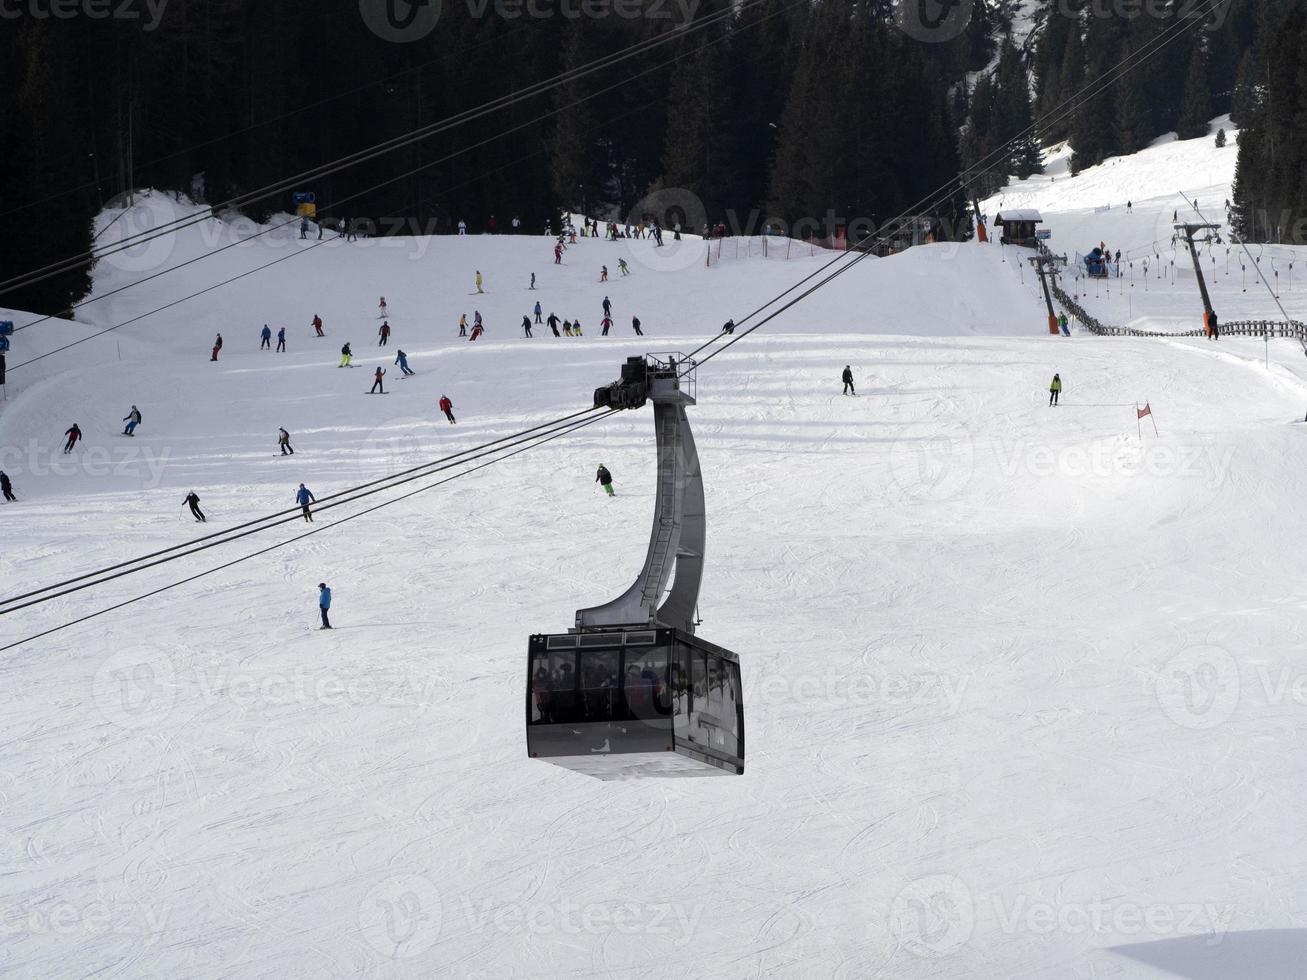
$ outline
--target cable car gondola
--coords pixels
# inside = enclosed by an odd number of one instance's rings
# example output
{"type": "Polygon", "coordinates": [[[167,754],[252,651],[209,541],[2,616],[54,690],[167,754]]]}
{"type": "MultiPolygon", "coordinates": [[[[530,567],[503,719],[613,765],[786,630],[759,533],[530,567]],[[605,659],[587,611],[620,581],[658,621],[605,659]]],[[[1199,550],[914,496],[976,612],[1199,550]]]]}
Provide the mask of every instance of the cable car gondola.
{"type": "Polygon", "coordinates": [[[695,635],[695,619],[706,535],[702,477],[685,407],[694,404],[694,362],[673,354],[627,358],[619,381],[595,391],[595,406],[625,409],[654,404],[658,460],[658,484],[652,535],[643,569],[631,587],[610,603],[576,611],[576,626],[565,634],[534,634],[529,640],[526,703],[526,735],[528,756],[602,779],[739,774],[744,772],[744,717],[738,656],[695,635]]]}

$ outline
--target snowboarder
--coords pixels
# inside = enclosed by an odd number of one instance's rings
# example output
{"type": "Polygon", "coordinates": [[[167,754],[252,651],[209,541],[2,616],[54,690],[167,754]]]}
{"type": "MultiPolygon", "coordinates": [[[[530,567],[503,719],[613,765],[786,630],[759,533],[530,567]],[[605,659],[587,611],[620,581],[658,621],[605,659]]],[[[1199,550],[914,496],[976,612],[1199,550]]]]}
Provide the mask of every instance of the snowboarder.
{"type": "Polygon", "coordinates": [[[374,382],[370,393],[384,393],[383,378],[386,372],[379,366],[375,369],[374,382]]]}
{"type": "Polygon", "coordinates": [[[1058,318],[1059,328],[1064,336],[1070,336],[1069,325],[1069,321],[1065,312],[1061,312],[1058,318]]]}
{"type": "Polygon", "coordinates": [[[609,497],[615,496],[612,484],[612,476],[609,470],[601,463],[597,471],[596,482],[600,483],[603,488],[609,497]]]}
{"type": "Polygon", "coordinates": [[[338,367],[342,367],[351,366],[352,354],[350,345],[347,341],[341,348],[341,361],[338,365],[338,367]]]}
{"type": "Polygon", "coordinates": [[[323,322],[319,315],[315,314],[312,320],[312,324],[316,332],[316,336],[321,337],[325,336],[323,329],[323,322]]]}
{"type": "Polygon", "coordinates": [[[79,425],[75,423],[64,433],[67,439],[63,449],[63,453],[67,454],[71,453],[76,443],[82,436],[79,425]]]}
{"type": "Polygon", "coordinates": [[[522,321],[522,326],[524,330],[525,338],[530,338],[532,337],[530,316],[524,314],[522,321]]]}
{"type": "Polygon", "coordinates": [[[442,394],[439,403],[439,408],[445,415],[450,423],[454,424],[456,421],[452,411],[452,402],[447,395],[442,394]]]}
{"type": "Polygon", "coordinates": [[[311,491],[301,482],[295,495],[296,502],[301,506],[303,517],[306,522],[314,522],[310,508],[310,504],[316,502],[316,499],[311,491]]]}
{"type": "Polygon", "coordinates": [[[8,475],[0,470],[0,490],[6,502],[16,502],[16,496],[14,495],[11,481],[8,475]]]}
{"type": "Polygon", "coordinates": [[[287,430],[283,428],[279,428],[278,443],[281,449],[281,455],[293,455],[294,451],[290,441],[290,436],[287,430]]]}
{"type": "Polygon", "coordinates": [[[401,348],[397,352],[397,357],[394,363],[400,366],[403,376],[408,376],[416,373],[409,368],[406,354],[401,348]]]}
{"type": "Polygon", "coordinates": [[[467,337],[467,323],[466,314],[464,313],[460,315],[459,322],[459,337],[467,337]]]}
{"type": "Polygon", "coordinates": [[[1055,373],[1050,386],[1050,397],[1049,406],[1053,407],[1059,404],[1059,398],[1063,385],[1059,374],[1055,373]]]}
{"type": "Polygon", "coordinates": [[[134,436],[134,430],[141,421],[141,414],[137,406],[132,405],[128,416],[123,419],[127,424],[123,432],[124,435],[130,436],[134,436]]]}
{"type": "Polygon", "coordinates": [[[602,327],[601,336],[608,336],[612,323],[612,318],[608,315],[606,313],[601,322],[602,327]]]}
{"type": "Polygon", "coordinates": [[[479,294],[484,292],[483,285],[483,277],[481,272],[477,269],[475,277],[476,292],[479,294]]]}
{"type": "Polygon", "coordinates": [[[383,323],[379,329],[379,336],[380,338],[378,346],[386,346],[391,332],[391,328],[387,321],[383,321],[383,323]]]}
{"type": "Polygon", "coordinates": [[[330,588],[324,583],[319,583],[319,605],[322,624],[320,630],[327,630],[332,629],[328,615],[331,604],[332,596],[330,588]]]}
{"type": "Polygon", "coordinates": [[[207,519],[199,507],[200,499],[193,490],[184,498],[184,504],[188,505],[192,514],[197,522],[207,522],[207,519]]]}
{"type": "Polygon", "coordinates": [[[630,274],[629,269],[625,260],[619,257],[618,264],[621,276],[626,276],[630,274]]]}
{"type": "Polygon", "coordinates": [[[547,319],[546,322],[555,337],[560,337],[559,326],[559,319],[551,310],[551,313],[547,319]]]}
{"type": "Polygon", "coordinates": [[[723,326],[722,331],[723,334],[734,334],[735,325],[733,319],[729,319],[723,326]]]}
{"type": "Polygon", "coordinates": [[[277,343],[276,352],[286,352],[285,326],[279,328],[277,335],[277,343]]]}
{"type": "Polygon", "coordinates": [[[260,332],[261,342],[260,349],[271,349],[271,341],[272,333],[270,328],[266,323],[260,332]]]}
{"type": "Polygon", "coordinates": [[[602,305],[605,316],[609,316],[611,313],[611,302],[606,295],[603,300],[602,305]]]}
{"type": "Polygon", "coordinates": [[[843,394],[847,395],[851,393],[856,396],[856,392],[851,366],[846,365],[842,372],[843,390],[843,394]]]}
{"type": "Polygon", "coordinates": [[[601,282],[608,282],[608,271],[606,265],[601,265],[601,274],[599,280],[601,282]]]}
{"type": "Polygon", "coordinates": [[[541,304],[537,301],[534,307],[534,323],[539,325],[542,321],[542,309],[541,304]]]}
{"type": "Polygon", "coordinates": [[[474,310],[474,318],[472,330],[468,340],[471,342],[476,340],[484,333],[484,328],[480,312],[474,310]]]}
{"type": "Polygon", "coordinates": [[[211,361],[217,361],[219,353],[222,347],[222,338],[221,333],[217,334],[215,342],[212,348],[211,357],[211,361]]]}
{"type": "Polygon", "coordinates": [[[638,317],[632,317],[632,327],[636,335],[643,336],[641,328],[641,323],[638,317]]]}

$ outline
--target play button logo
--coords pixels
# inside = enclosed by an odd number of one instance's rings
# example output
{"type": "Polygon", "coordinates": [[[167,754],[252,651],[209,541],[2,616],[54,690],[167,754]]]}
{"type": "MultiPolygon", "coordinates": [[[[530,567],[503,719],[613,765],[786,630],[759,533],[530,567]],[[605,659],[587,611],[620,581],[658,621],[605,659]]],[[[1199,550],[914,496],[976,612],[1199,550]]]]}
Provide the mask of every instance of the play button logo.
{"type": "Polygon", "coordinates": [[[411,43],[425,38],[434,30],[442,11],[442,0],[360,0],[359,9],[364,22],[373,33],[383,40],[395,43],[411,43]]]}

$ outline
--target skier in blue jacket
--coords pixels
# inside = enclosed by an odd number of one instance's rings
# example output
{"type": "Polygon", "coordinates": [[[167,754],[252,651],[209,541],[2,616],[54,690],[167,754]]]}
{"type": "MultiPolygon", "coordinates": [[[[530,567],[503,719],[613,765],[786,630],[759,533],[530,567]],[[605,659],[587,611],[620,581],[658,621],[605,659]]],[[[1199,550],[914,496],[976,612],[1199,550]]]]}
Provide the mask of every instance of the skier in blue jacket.
{"type": "Polygon", "coordinates": [[[331,629],[332,627],[329,621],[328,614],[330,608],[332,595],[331,590],[325,583],[319,583],[319,602],[322,624],[321,629],[331,629]]]}
{"type": "Polygon", "coordinates": [[[542,324],[542,308],[540,302],[537,301],[534,306],[534,324],[542,324]]]}
{"type": "Polygon", "coordinates": [[[314,522],[309,505],[316,501],[313,493],[301,482],[295,496],[296,501],[301,507],[305,521],[310,522],[314,522]]]}
{"type": "Polygon", "coordinates": [[[269,326],[265,324],[261,332],[261,349],[271,349],[271,342],[272,332],[269,326]]]}
{"type": "Polygon", "coordinates": [[[395,364],[401,367],[402,374],[405,376],[416,373],[409,368],[406,354],[402,349],[398,349],[395,364]]]}

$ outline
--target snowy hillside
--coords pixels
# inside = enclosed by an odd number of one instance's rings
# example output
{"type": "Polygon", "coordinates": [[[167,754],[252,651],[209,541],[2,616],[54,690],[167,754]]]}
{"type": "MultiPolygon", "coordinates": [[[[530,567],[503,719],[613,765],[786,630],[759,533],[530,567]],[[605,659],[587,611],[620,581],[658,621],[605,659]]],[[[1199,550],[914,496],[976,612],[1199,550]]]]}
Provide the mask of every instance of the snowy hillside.
{"type": "MultiPolygon", "coordinates": [[[[1032,277],[1013,248],[937,245],[866,263],[701,368],[692,417],[704,466],[709,532],[700,635],[741,655],[749,766],[739,779],[602,783],[524,757],[526,636],[571,625],[574,609],[614,597],[635,575],[649,530],[655,468],[649,410],[629,413],[339,527],[323,515],[312,537],[4,654],[0,711],[0,976],[467,977],[1291,977],[1301,960],[1303,770],[1292,750],[1303,728],[1301,642],[1307,630],[1298,449],[1307,391],[1296,348],[1279,341],[1270,371],[1257,366],[1260,344],[1049,338],[1032,277]],[[318,581],[334,588],[333,633],[316,631],[318,581]],[[601,462],[617,477],[611,501],[592,482],[601,462]],[[1053,372],[1067,384],[1060,407],[1046,406],[1053,372]],[[857,398],[839,393],[845,363],[857,377],[857,398]]],[[[79,321],[17,333],[0,439],[19,500],[7,506],[0,574],[5,596],[179,542],[197,533],[181,498],[199,493],[212,531],[288,507],[301,480],[320,496],[575,411],[635,353],[690,348],[820,267],[824,257],[731,259],[706,267],[703,243],[577,242],[557,267],[543,237],[303,242],[270,235],[79,310],[79,321]],[[24,368],[26,358],[285,256],[285,262],[24,368]],[[584,338],[522,337],[518,324],[535,303],[584,324],[584,338]],[[457,316],[480,310],[489,332],[474,344],[457,338],[457,316]],[[287,328],[287,352],[259,351],[262,324],[287,328]],[[394,335],[378,348],[377,299],[384,294],[394,335]],[[86,442],[65,458],[61,433],[76,420],[86,442]],[[614,303],[615,335],[598,336],[604,295],[614,303]],[[133,440],[119,434],[132,403],[145,417],[133,440]],[[367,394],[375,366],[387,367],[386,396],[367,394]],[[277,427],[291,430],[296,456],[277,453],[277,427]],[[442,392],[454,400],[457,426],[435,410],[442,392]],[[397,347],[418,373],[400,381],[397,347]],[[356,367],[335,367],[348,339],[356,367]]],[[[296,525],[0,619],[0,646],[305,531],[296,525]]],[[[1045,208],[1059,248],[1098,234],[1091,192],[1063,179],[1008,189],[1002,203],[1045,208]]],[[[152,256],[98,266],[96,295],[235,239],[213,221],[152,256]]],[[[1156,223],[1172,199],[1160,181],[1128,219],[1156,223]]],[[[1141,247],[1157,234],[1133,231],[1113,206],[1114,239],[1141,247]]],[[[1215,199],[1220,182],[1196,171],[1184,188],[1215,199]]],[[[141,206],[146,225],[173,208],[157,195],[141,206]]]]}

